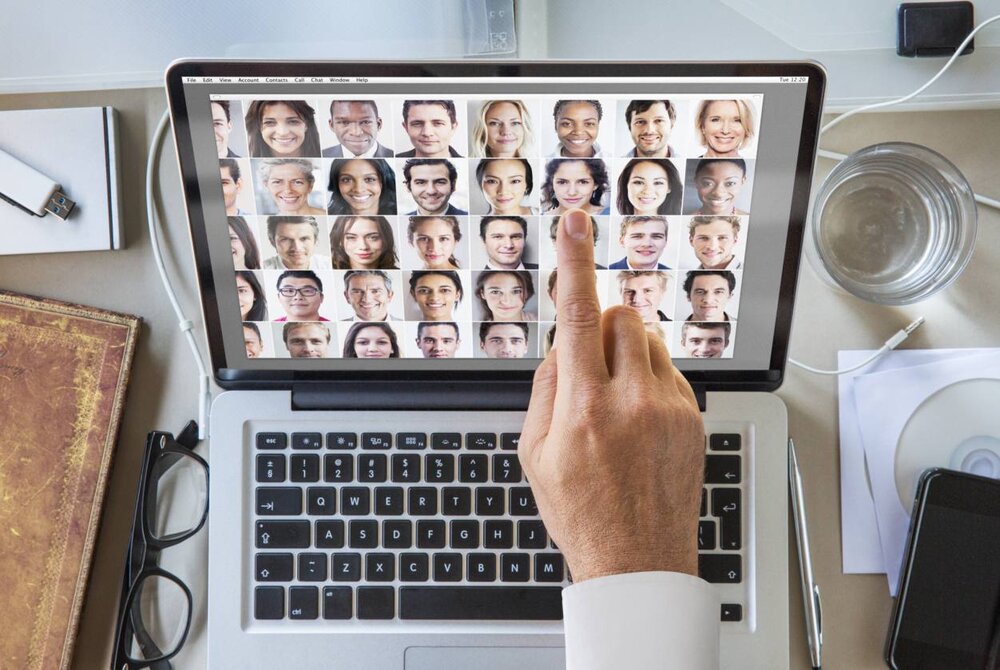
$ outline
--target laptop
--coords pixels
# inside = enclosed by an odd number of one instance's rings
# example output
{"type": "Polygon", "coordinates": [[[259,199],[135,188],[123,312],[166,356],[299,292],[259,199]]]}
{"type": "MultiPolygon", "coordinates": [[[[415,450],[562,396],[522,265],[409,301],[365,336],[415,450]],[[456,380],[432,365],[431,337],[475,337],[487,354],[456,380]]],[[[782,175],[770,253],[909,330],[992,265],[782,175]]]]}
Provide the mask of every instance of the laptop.
{"type": "Polygon", "coordinates": [[[788,668],[787,419],[784,405],[772,392],[782,383],[825,78],[822,68],[810,63],[332,62],[178,61],[167,70],[166,81],[214,376],[224,391],[212,405],[208,588],[208,668],[460,669],[550,670],[564,667],[560,590],[572,579],[540,520],[515,452],[535,369],[555,338],[553,221],[567,208],[584,207],[595,223],[595,274],[601,305],[629,304],[664,341],[700,399],[706,426],[706,479],[699,531],[699,569],[721,594],[722,668],[788,668]]]}

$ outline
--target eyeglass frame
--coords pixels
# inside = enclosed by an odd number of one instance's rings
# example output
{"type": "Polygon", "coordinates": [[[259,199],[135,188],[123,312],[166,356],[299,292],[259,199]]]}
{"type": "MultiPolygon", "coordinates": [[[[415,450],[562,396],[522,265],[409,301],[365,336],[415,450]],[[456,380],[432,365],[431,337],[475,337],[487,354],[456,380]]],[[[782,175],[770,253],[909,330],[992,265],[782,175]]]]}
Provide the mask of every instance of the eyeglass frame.
{"type": "Polygon", "coordinates": [[[210,473],[208,463],[192,449],[197,443],[197,426],[191,421],[176,440],[170,432],[152,431],[147,435],[137,494],[130,539],[125,559],[111,670],[171,670],[173,666],[169,662],[183,647],[190,629],[193,611],[193,599],[189,587],[175,575],[159,567],[158,562],[161,551],[181,543],[199,532],[207,520],[209,503],[207,493],[210,473]],[[206,490],[205,507],[199,522],[189,530],[159,538],[153,536],[150,527],[155,521],[156,485],[164,474],[184,457],[190,457],[204,469],[206,490]],[[179,587],[187,599],[187,620],[182,634],[173,650],[165,654],[155,645],[140,619],[133,620],[132,612],[139,594],[138,586],[152,576],[169,580],[179,587]],[[148,645],[161,655],[146,659],[134,659],[127,649],[135,638],[143,650],[148,645]],[[175,453],[177,459],[161,467],[154,485],[150,486],[151,479],[160,460],[175,453]],[[133,565],[140,550],[142,557],[142,565],[133,565]]]}
{"type": "Polygon", "coordinates": [[[299,287],[283,286],[276,289],[279,295],[286,298],[293,298],[299,295],[304,298],[311,298],[322,294],[322,292],[318,287],[306,286],[299,287]],[[306,294],[307,289],[309,291],[314,291],[314,293],[306,294]],[[285,291],[292,291],[291,295],[286,294],[285,291]]]}

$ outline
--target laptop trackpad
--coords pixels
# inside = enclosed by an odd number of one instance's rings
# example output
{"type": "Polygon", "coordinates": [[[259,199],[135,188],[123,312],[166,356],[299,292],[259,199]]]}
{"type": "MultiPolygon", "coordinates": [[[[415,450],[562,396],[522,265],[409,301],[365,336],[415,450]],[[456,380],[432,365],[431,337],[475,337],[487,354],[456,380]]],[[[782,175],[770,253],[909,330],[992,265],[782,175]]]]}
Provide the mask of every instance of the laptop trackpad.
{"type": "Polygon", "coordinates": [[[405,670],[562,670],[565,666],[565,655],[563,647],[408,647],[405,653],[405,670]]]}

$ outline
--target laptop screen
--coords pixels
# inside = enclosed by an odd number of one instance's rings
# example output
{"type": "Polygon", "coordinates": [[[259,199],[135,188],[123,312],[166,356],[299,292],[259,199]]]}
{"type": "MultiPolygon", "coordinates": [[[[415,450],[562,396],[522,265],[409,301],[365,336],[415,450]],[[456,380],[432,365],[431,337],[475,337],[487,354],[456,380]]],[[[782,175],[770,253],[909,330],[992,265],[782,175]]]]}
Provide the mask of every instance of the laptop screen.
{"type": "Polygon", "coordinates": [[[557,340],[555,231],[560,213],[580,207],[592,216],[596,287],[602,306],[625,305],[641,314],[648,330],[663,339],[680,369],[690,372],[774,371],[776,346],[783,361],[805,199],[792,211],[797,189],[808,183],[822,75],[817,68],[795,64],[739,70],[737,66],[603,66],[566,64],[504,67],[500,64],[410,67],[354,64],[179,63],[167,75],[215,368],[249,371],[531,371],[557,340]]]}

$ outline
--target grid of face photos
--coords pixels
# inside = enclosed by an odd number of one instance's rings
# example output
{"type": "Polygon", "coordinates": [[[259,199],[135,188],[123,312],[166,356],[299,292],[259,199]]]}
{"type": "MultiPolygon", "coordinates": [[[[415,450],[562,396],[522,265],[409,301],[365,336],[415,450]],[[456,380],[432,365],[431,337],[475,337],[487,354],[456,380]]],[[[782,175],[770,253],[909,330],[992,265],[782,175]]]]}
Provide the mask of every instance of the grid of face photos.
{"type": "Polygon", "coordinates": [[[211,102],[221,182],[248,358],[516,358],[544,356],[556,340],[557,261],[554,243],[559,215],[575,207],[590,212],[593,221],[596,283],[603,308],[623,304],[637,311],[677,358],[731,358],[735,347],[763,97],[664,95],[662,99],[521,97],[517,99],[296,98],[244,97],[211,102]]]}

